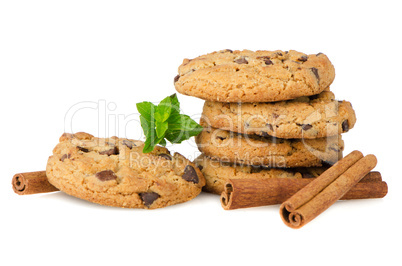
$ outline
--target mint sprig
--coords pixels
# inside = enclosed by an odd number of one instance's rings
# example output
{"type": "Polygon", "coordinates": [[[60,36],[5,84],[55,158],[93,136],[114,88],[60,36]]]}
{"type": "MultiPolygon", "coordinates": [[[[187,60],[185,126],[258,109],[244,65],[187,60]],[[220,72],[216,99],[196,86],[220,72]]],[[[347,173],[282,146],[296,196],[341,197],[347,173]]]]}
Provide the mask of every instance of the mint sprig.
{"type": "Polygon", "coordinates": [[[143,151],[145,153],[151,152],[157,144],[164,146],[166,146],[166,140],[173,144],[181,142],[199,134],[204,129],[202,127],[187,115],[180,114],[180,105],[176,93],[163,99],[157,106],[150,102],[141,102],[136,104],[138,112],[140,113],[140,120],[146,139],[143,151]]]}

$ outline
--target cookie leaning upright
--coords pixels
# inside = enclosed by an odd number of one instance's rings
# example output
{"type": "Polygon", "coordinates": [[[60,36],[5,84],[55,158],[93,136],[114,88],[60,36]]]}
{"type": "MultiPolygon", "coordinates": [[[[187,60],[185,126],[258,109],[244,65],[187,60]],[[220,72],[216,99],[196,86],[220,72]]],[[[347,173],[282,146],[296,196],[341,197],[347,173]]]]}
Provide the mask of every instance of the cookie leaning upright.
{"type": "Polygon", "coordinates": [[[174,80],[175,87],[178,92],[210,101],[225,102],[268,102],[292,99],[302,96],[308,96],[317,94],[328,88],[335,78],[335,69],[325,54],[320,53],[313,55],[308,55],[295,51],[252,51],[246,50],[240,51],[222,50],[191,59],[184,59],[182,64],[179,68],[179,73],[174,80]]]}
{"type": "Polygon", "coordinates": [[[139,208],[154,209],[188,201],[196,197],[200,192],[205,183],[205,179],[202,173],[194,164],[178,153],[172,154],[165,148],[158,146],[151,152],[146,154],[142,153],[144,142],[114,137],[106,139],[98,138],[86,133],[81,132],[74,134],[63,134],[48,161],[47,165],[46,174],[50,183],[62,191],[73,196],[103,205],[132,208],[139,208]]]}

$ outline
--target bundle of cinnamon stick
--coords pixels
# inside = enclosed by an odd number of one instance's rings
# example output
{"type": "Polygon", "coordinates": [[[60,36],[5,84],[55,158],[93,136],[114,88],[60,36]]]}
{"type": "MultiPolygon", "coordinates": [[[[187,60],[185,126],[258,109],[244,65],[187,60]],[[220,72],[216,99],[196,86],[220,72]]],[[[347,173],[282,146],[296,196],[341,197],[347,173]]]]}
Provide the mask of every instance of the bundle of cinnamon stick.
{"type": "Polygon", "coordinates": [[[226,210],[280,204],[280,215],[285,224],[293,228],[300,228],[323,212],[338,200],[378,198],[382,198],[387,194],[388,188],[386,182],[382,181],[380,172],[369,172],[375,167],[377,160],[374,155],[368,155],[364,157],[360,151],[354,151],[331,167],[318,177],[309,179],[272,179],[258,180],[246,179],[248,180],[233,179],[226,183],[224,191],[221,195],[221,201],[222,207],[226,210]]]}

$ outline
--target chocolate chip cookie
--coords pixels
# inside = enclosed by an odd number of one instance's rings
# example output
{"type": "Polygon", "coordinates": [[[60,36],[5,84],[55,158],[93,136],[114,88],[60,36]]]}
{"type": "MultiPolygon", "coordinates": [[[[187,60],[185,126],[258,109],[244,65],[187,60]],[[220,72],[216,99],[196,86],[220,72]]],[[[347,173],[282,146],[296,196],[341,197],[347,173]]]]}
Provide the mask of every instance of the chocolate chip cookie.
{"type": "Polygon", "coordinates": [[[323,162],[333,164],[337,161],[342,158],[342,152],[344,148],[344,143],[340,135],[333,136],[325,138],[309,139],[281,139],[273,137],[263,137],[255,135],[245,135],[216,128],[208,127],[205,123],[201,122],[205,129],[195,139],[200,151],[206,155],[212,158],[233,163],[253,165],[261,165],[269,167],[279,167],[283,168],[292,167],[303,167],[322,166],[323,162]]]}
{"type": "Polygon", "coordinates": [[[247,50],[239,51],[233,51],[228,49],[200,56],[193,59],[184,59],[178,70],[179,74],[174,79],[175,88],[178,92],[210,101],[227,102],[268,102],[292,99],[302,96],[308,96],[317,94],[328,88],[335,78],[335,70],[327,56],[321,53],[308,55],[297,51],[251,51],[247,50]]]}
{"type": "Polygon", "coordinates": [[[308,178],[317,177],[329,167],[290,168],[283,169],[277,168],[270,168],[245,165],[237,165],[212,159],[202,154],[194,161],[201,170],[206,180],[206,184],[203,189],[204,191],[216,194],[221,194],[224,188],[225,183],[230,179],[236,179],[259,178],[263,179],[274,178],[308,178]]]}
{"type": "Polygon", "coordinates": [[[300,97],[296,99],[271,103],[237,103],[205,102],[203,110],[203,118],[207,123],[213,127],[246,134],[254,134],[264,136],[273,136],[279,138],[303,138],[307,139],[316,138],[320,138],[337,135],[349,131],[355,124],[356,120],[355,113],[350,103],[346,101],[336,101],[333,93],[329,91],[325,91],[317,95],[300,97]]]}
{"type": "Polygon", "coordinates": [[[74,134],[64,133],[60,138],[59,142],[53,151],[53,155],[49,157],[46,172],[49,182],[62,191],[79,198],[103,205],[132,208],[154,209],[188,201],[197,196],[205,184],[205,179],[200,171],[194,164],[178,153],[171,155],[167,148],[156,146],[152,152],[146,154],[142,153],[144,143],[140,141],[114,137],[108,138],[96,138],[89,134],[81,132],[74,134]]]}

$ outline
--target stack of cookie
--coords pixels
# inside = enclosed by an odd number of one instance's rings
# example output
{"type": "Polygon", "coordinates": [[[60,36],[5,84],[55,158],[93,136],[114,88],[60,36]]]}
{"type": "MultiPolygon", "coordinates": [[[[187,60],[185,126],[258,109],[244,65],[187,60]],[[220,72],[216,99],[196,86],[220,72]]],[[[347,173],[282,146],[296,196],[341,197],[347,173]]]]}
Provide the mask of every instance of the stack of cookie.
{"type": "Polygon", "coordinates": [[[223,50],[198,57],[191,60],[185,59],[179,69],[179,74],[174,81],[177,92],[205,99],[201,124],[206,129],[195,138],[202,155],[195,160],[207,180],[204,190],[220,194],[226,181],[230,178],[291,178],[314,177],[322,173],[326,168],[341,158],[344,147],[341,134],[352,128],[356,121],[355,114],[350,103],[346,101],[337,101],[329,88],[335,77],[335,70],[327,56],[321,53],[309,55],[295,51],[239,51],[223,50]]]}

